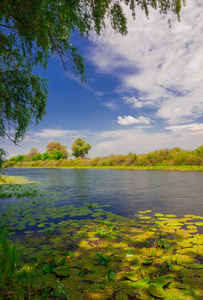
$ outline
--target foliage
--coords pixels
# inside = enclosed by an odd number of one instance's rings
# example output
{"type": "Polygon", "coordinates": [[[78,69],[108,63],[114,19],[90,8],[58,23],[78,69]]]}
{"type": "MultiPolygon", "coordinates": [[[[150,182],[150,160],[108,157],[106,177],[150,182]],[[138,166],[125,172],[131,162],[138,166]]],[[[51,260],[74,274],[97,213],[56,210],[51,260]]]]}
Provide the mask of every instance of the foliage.
{"type": "Polygon", "coordinates": [[[5,163],[6,159],[7,152],[4,152],[6,151],[2,148],[0,148],[0,174],[3,170],[3,164],[5,163]]]}
{"type": "Polygon", "coordinates": [[[86,142],[83,138],[82,140],[80,137],[76,139],[73,143],[71,148],[72,152],[72,155],[76,157],[79,157],[84,158],[88,153],[91,148],[91,145],[88,143],[87,145],[86,142]]]}
{"type": "Polygon", "coordinates": [[[67,158],[67,155],[63,154],[65,153],[58,150],[53,150],[52,154],[54,154],[52,156],[54,160],[57,160],[67,158]]]}
{"type": "Polygon", "coordinates": [[[37,155],[32,156],[32,161],[37,161],[42,160],[43,155],[40,153],[35,154],[37,155]]]}
{"type": "Polygon", "coordinates": [[[15,159],[15,161],[16,163],[26,161],[28,159],[27,155],[18,155],[15,159]]]}
{"type": "Polygon", "coordinates": [[[52,154],[51,156],[50,152],[47,151],[43,153],[42,156],[42,161],[49,160],[53,159],[52,158],[52,154]]]}
{"type": "Polygon", "coordinates": [[[36,156],[39,152],[37,148],[33,147],[34,148],[31,148],[30,152],[28,154],[28,159],[32,160],[33,156],[36,156]]]}
{"type": "MultiPolygon", "coordinates": [[[[64,160],[61,153],[56,153],[55,157],[47,151],[41,156],[34,158],[37,164],[32,164],[24,160],[24,166],[50,166],[73,167],[119,167],[124,168],[137,167],[144,168],[151,167],[155,169],[164,168],[166,169],[170,167],[174,168],[182,166],[184,168],[188,166],[198,169],[198,165],[200,170],[203,165],[203,146],[197,147],[197,149],[190,151],[178,148],[178,147],[171,149],[164,149],[158,150],[144,154],[138,155],[130,153],[127,155],[111,155],[107,157],[99,157],[84,159],[80,156],[75,159],[64,160]],[[43,160],[43,164],[38,165],[41,158],[43,160]],[[54,161],[58,160],[57,165],[54,161]]],[[[12,158],[3,165],[6,167],[13,167],[16,158],[12,158]]],[[[22,167],[22,162],[19,162],[16,165],[17,167],[20,163],[22,167]]]]}
{"type": "Polygon", "coordinates": [[[51,142],[46,146],[46,150],[53,155],[54,159],[57,159],[62,158],[67,159],[69,154],[67,150],[67,146],[61,145],[61,143],[59,142],[51,142]]]}

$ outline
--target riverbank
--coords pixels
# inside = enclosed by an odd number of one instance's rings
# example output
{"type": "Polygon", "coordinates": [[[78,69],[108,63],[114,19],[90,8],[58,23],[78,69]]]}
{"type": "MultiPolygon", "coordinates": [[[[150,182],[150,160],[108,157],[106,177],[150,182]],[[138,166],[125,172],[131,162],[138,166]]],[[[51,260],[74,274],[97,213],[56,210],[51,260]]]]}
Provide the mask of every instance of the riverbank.
{"type": "Polygon", "coordinates": [[[171,166],[83,166],[85,165],[77,166],[48,166],[28,165],[23,165],[18,164],[11,166],[8,167],[10,168],[43,168],[50,168],[69,169],[106,169],[125,170],[162,170],[171,171],[169,170],[175,171],[173,170],[180,171],[203,171],[203,165],[195,165],[171,166]]]}
{"type": "Polygon", "coordinates": [[[36,155],[31,158],[26,155],[20,155],[11,158],[3,164],[5,168],[12,167],[26,167],[30,168],[37,167],[42,167],[49,168],[47,167],[76,168],[96,168],[101,169],[105,168],[110,169],[134,169],[141,170],[139,169],[156,170],[203,170],[203,146],[201,146],[196,149],[191,151],[182,149],[177,147],[170,149],[166,149],[158,150],[144,154],[139,154],[139,155],[131,153],[127,155],[115,154],[105,157],[84,158],[80,157],[75,158],[71,157],[68,159],[54,159],[53,155],[36,155]]]}

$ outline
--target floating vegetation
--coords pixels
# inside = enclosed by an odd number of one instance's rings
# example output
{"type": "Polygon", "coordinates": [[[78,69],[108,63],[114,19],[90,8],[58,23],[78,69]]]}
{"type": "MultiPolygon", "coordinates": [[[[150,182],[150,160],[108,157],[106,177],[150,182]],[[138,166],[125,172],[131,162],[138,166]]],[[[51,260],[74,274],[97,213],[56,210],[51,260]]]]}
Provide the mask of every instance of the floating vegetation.
{"type": "MultiPolygon", "coordinates": [[[[133,299],[150,300],[161,299],[170,300],[181,299],[190,300],[203,298],[203,236],[197,231],[203,224],[201,216],[187,215],[180,219],[174,215],[154,213],[149,210],[137,212],[134,220],[105,211],[105,207],[100,206],[95,203],[86,203],[79,207],[68,204],[68,199],[63,198],[63,206],[55,195],[38,191],[35,195],[24,196],[17,201],[15,196],[6,199],[1,206],[0,253],[0,299],[109,299],[133,299]]],[[[17,183],[18,193],[23,193],[26,185],[17,183]]],[[[31,187],[36,188],[36,184],[27,185],[31,193],[31,187]]],[[[7,186],[3,186],[2,191],[4,192],[7,186]]]]}

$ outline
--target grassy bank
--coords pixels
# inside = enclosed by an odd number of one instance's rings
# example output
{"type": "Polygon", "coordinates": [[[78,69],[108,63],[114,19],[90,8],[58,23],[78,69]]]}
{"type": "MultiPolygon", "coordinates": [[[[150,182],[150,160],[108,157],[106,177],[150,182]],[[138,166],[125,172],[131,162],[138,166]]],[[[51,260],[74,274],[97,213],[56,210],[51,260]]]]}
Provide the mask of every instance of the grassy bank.
{"type": "Polygon", "coordinates": [[[196,149],[191,151],[178,148],[178,147],[171,149],[164,149],[139,155],[131,153],[127,155],[111,155],[107,157],[100,157],[81,159],[83,158],[53,160],[49,159],[41,160],[29,160],[26,155],[21,155],[12,158],[7,161],[4,165],[4,167],[48,167],[81,168],[88,168],[92,167],[101,168],[136,169],[167,169],[196,170],[202,170],[203,164],[203,146],[201,146],[196,149]]]}
{"type": "Polygon", "coordinates": [[[168,170],[187,171],[203,171],[203,165],[198,166],[194,165],[190,166],[186,165],[182,166],[83,166],[85,165],[77,166],[47,166],[29,165],[31,164],[24,165],[26,164],[21,165],[19,164],[11,167],[20,168],[52,168],[71,169],[106,169],[125,170],[168,170]]]}
{"type": "Polygon", "coordinates": [[[198,229],[203,226],[203,216],[185,215],[180,218],[174,215],[155,213],[149,210],[145,211],[138,211],[134,219],[119,216],[110,212],[103,206],[86,203],[78,207],[68,204],[68,199],[48,193],[41,193],[36,183],[23,182],[22,178],[17,182],[12,178],[4,178],[0,188],[4,197],[0,212],[0,299],[32,299],[87,300],[94,299],[107,300],[120,299],[153,300],[158,299],[173,300],[177,299],[188,300],[203,299],[203,235],[198,233],[198,229]],[[16,201],[16,197],[20,198],[21,205],[16,201]],[[66,200],[62,207],[60,200],[66,200]],[[25,191],[29,192],[26,196],[25,191]]]}

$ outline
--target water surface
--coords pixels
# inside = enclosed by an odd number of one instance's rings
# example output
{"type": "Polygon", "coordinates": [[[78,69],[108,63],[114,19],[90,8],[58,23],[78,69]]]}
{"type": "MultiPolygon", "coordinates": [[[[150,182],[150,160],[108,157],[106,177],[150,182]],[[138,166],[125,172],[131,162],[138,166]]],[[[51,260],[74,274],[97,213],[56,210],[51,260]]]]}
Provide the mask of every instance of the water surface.
{"type": "Polygon", "coordinates": [[[100,169],[29,169],[11,168],[7,170],[6,175],[17,176],[22,176],[30,180],[39,181],[43,183],[48,191],[60,192],[61,194],[63,204],[68,200],[67,204],[73,204],[77,206],[86,203],[97,203],[100,205],[112,205],[105,209],[122,216],[133,217],[135,213],[140,210],[152,210],[152,213],[174,214],[181,218],[184,214],[203,215],[203,172],[193,171],[191,172],[147,170],[122,170],[100,169]]]}

